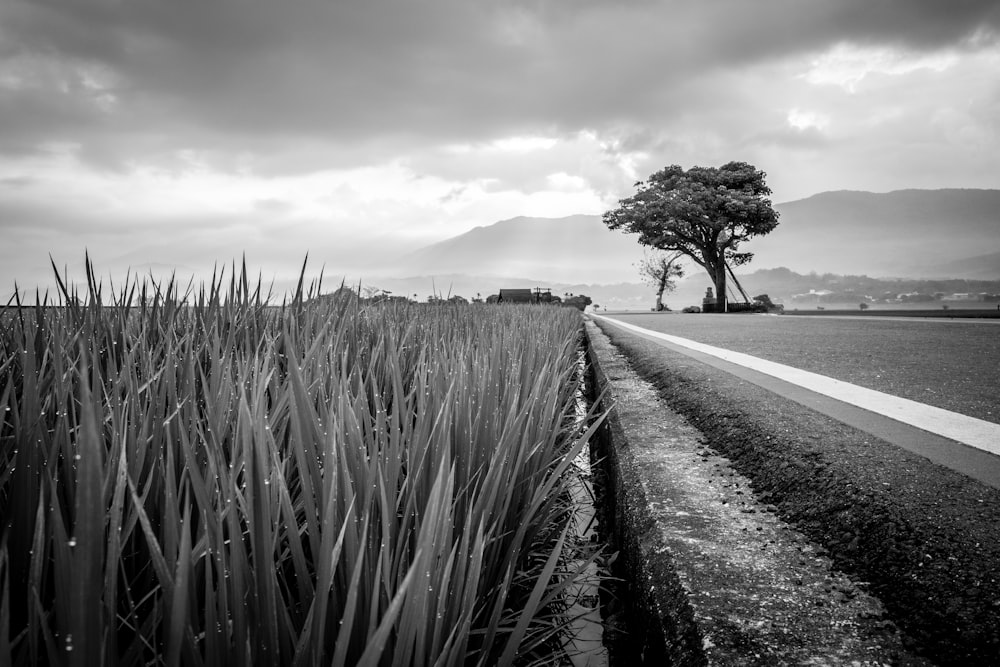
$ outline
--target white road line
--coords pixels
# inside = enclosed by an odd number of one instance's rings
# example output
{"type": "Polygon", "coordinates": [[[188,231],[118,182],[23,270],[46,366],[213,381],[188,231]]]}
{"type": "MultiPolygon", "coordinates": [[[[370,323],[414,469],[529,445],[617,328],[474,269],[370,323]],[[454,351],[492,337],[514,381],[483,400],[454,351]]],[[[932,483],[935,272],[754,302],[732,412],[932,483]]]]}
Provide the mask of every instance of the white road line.
{"type": "Polygon", "coordinates": [[[1000,425],[921,403],[862,387],[825,376],[749,355],[700,343],[687,339],[643,328],[604,316],[591,314],[591,316],[610,321],[615,325],[709,355],[769,375],[812,391],[987,452],[1000,457],[1000,425]]]}

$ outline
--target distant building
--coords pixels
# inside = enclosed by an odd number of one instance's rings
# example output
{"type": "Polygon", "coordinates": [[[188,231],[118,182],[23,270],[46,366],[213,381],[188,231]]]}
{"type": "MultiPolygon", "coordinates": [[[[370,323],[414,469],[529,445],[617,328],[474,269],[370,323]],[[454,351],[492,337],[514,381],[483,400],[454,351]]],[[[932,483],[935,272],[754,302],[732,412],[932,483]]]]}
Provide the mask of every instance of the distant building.
{"type": "Polygon", "coordinates": [[[545,288],[535,288],[534,290],[528,289],[501,289],[497,301],[499,303],[551,303],[559,300],[551,294],[551,289],[545,288]]]}
{"type": "Polygon", "coordinates": [[[533,303],[532,292],[530,289],[500,289],[498,303],[533,303]]]}

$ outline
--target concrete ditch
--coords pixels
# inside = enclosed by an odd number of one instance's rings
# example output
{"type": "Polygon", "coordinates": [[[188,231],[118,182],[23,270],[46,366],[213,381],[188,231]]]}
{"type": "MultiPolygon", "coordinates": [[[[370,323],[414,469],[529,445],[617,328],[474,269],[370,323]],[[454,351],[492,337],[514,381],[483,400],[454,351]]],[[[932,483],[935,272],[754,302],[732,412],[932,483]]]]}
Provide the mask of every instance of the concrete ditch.
{"type": "Polygon", "coordinates": [[[592,444],[592,457],[597,463],[603,536],[618,553],[615,573],[624,583],[618,595],[627,632],[612,648],[612,664],[723,665],[805,664],[810,665],[931,665],[909,651],[877,598],[869,595],[863,582],[854,581],[836,570],[824,549],[775,515],[773,507],[754,499],[748,480],[733,469],[728,460],[706,448],[697,429],[662,402],[653,386],[638,377],[595,324],[586,322],[592,392],[612,411],[599,437],[592,444]]]}

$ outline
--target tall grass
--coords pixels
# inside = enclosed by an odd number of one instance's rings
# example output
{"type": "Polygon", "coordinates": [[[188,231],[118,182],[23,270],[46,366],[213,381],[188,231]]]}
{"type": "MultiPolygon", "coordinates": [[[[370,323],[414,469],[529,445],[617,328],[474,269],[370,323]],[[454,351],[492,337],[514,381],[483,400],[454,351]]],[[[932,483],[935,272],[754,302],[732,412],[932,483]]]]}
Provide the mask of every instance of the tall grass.
{"type": "Polygon", "coordinates": [[[574,459],[591,435],[573,417],[579,313],[556,308],[378,306],[314,299],[318,284],[281,307],[271,307],[244,271],[196,290],[132,279],[107,300],[88,265],[88,288],[83,299],[60,277],[62,308],[20,306],[0,322],[0,665],[414,665],[503,664],[540,662],[562,626],[561,603],[579,568],[567,568],[572,512],[565,499],[574,459]]]}

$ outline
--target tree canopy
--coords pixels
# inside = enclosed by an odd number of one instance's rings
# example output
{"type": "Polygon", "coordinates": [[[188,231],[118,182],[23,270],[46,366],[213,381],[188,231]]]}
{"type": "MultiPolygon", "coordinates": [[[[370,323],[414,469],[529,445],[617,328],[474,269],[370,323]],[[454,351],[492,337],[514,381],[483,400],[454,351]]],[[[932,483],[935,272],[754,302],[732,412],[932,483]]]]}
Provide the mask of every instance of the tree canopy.
{"type": "Polygon", "coordinates": [[[592,304],[592,300],[589,296],[583,295],[569,295],[566,299],[561,302],[563,306],[575,307],[582,311],[588,306],[592,304]]]}
{"type": "Polygon", "coordinates": [[[647,180],[636,183],[637,194],[619,201],[617,209],[605,212],[603,219],[608,227],[639,235],[640,244],[668,251],[681,252],[709,272],[721,303],[725,302],[727,265],[738,266],[750,261],[754,254],[740,250],[741,242],[770,232],[778,225],[778,214],[773,208],[769,196],[772,192],[765,182],[766,173],[747,163],[734,161],[717,168],[696,166],[686,170],[675,164],[654,173],[647,180]]]}

